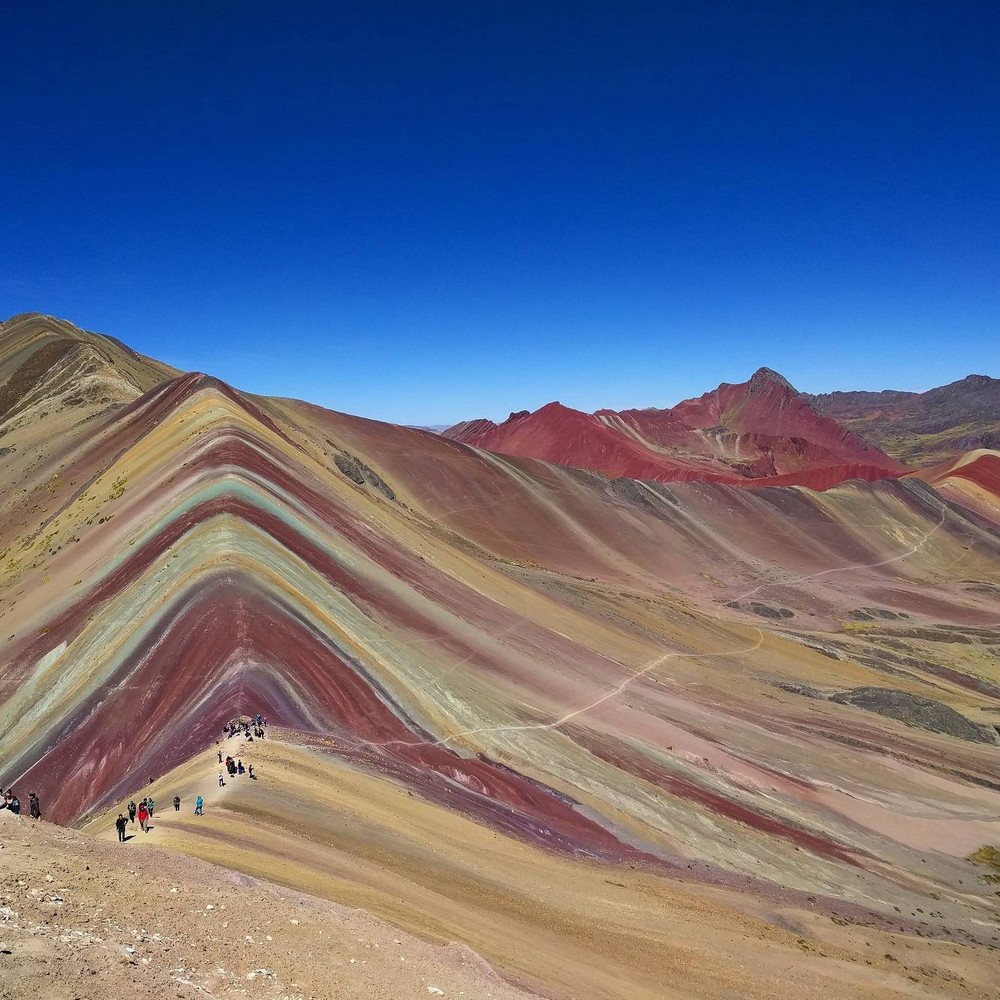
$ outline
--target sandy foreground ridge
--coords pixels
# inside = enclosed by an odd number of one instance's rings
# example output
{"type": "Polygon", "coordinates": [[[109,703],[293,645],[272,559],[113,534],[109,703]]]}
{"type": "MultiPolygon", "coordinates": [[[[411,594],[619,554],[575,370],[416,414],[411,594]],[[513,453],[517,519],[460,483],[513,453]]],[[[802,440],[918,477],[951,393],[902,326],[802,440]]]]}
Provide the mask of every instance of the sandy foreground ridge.
{"type": "Polygon", "coordinates": [[[334,998],[469,997],[515,1000],[532,996],[502,981],[480,957],[460,944],[435,947],[364,913],[149,845],[113,844],[0,810],[0,996],[6,1000],[63,1000],[232,997],[296,1000],[334,998]]]}
{"type": "Polygon", "coordinates": [[[847,917],[679,880],[672,883],[629,868],[568,861],[503,837],[491,849],[488,830],[477,843],[474,823],[457,835],[470,838],[469,852],[487,859],[472,904],[460,894],[462,853],[452,848],[446,816],[439,817],[443,860],[422,851],[406,871],[395,858],[406,851],[391,843],[382,857],[367,823],[383,809],[400,829],[427,813],[427,804],[409,798],[405,805],[360,785],[359,794],[374,801],[369,816],[351,797],[349,774],[329,792],[342,800],[341,821],[374,842],[367,859],[342,846],[337,832],[316,819],[331,814],[313,799],[330,774],[309,769],[310,749],[283,739],[230,748],[255,765],[260,779],[232,778],[218,787],[215,746],[147,787],[158,803],[148,834],[130,824],[126,844],[118,844],[113,822],[124,804],[90,820],[81,832],[0,812],[0,998],[249,997],[286,998],[396,997],[766,998],[994,997],[999,952],[985,943],[927,939],[918,927],[908,934],[847,917]],[[267,802],[285,812],[287,836],[275,840],[267,802]],[[197,794],[205,799],[205,816],[192,815],[197,794]],[[482,945],[490,961],[456,937],[482,945]],[[174,812],[171,792],[182,797],[182,810],[174,812]],[[507,867],[503,881],[489,873],[507,867]]]}

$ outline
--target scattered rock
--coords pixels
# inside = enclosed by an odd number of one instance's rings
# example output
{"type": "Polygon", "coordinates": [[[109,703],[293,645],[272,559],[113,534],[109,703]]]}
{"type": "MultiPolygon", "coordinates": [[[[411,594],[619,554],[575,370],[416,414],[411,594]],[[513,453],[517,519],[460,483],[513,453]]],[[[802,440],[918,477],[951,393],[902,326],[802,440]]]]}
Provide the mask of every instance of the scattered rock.
{"type": "Polygon", "coordinates": [[[773,686],[781,690],[809,698],[824,700],[827,696],[815,688],[808,685],[785,682],[774,682],[773,686]]]}
{"type": "Polygon", "coordinates": [[[758,601],[741,602],[737,601],[731,601],[726,603],[726,607],[755,614],[762,617],[774,620],[791,618],[796,615],[791,609],[769,605],[758,601]]]}
{"type": "Polygon", "coordinates": [[[862,687],[832,695],[830,701],[859,708],[901,721],[909,725],[932,732],[941,733],[972,742],[983,743],[997,743],[996,734],[991,727],[976,725],[955,710],[934,700],[893,689],[874,687],[862,687]]]}
{"type": "Polygon", "coordinates": [[[608,481],[607,490],[613,495],[628,502],[654,509],[662,507],[661,501],[674,506],[679,506],[679,501],[675,493],[661,483],[620,477],[608,481]]]}
{"type": "Polygon", "coordinates": [[[857,621],[873,621],[877,619],[890,620],[897,620],[909,618],[908,614],[904,612],[896,612],[889,609],[872,607],[864,607],[850,611],[848,618],[857,621]]]}
{"type": "Polygon", "coordinates": [[[393,489],[376,473],[359,459],[338,452],[334,457],[334,462],[343,475],[359,485],[370,485],[388,499],[392,501],[396,501],[396,495],[393,489]]]}

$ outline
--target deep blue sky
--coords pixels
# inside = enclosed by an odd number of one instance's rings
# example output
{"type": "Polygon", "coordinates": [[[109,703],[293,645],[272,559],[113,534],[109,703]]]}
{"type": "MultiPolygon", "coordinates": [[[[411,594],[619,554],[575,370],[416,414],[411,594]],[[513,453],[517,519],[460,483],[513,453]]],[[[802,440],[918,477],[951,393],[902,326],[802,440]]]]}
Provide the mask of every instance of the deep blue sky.
{"type": "Polygon", "coordinates": [[[978,372],[1000,376],[1000,4],[987,2],[626,2],[475,0],[436,2],[114,2],[5,4],[0,32],[0,317],[31,309],[59,315],[186,369],[207,370],[249,390],[304,397],[331,407],[402,422],[438,423],[561,401],[583,408],[668,404],[769,365],[803,389],[925,388],[978,372]]]}

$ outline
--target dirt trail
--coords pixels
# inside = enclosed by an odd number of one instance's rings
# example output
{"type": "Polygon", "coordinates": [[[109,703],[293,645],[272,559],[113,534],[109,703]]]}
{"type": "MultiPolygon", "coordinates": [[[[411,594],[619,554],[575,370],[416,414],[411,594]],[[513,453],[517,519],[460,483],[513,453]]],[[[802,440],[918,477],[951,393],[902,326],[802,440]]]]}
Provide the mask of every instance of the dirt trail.
{"type": "MultiPolygon", "coordinates": [[[[126,848],[137,856],[166,847],[243,873],[223,871],[223,877],[274,882],[370,913],[429,942],[462,941],[508,979],[548,996],[616,1000],[730,1000],[733,996],[790,1000],[885,1000],[889,997],[993,998],[997,951],[886,931],[752,895],[660,878],[625,866],[594,864],[539,850],[409,793],[405,788],[301,744],[289,730],[275,730],[265,742],[221,741],[145,788],[158,802],[149,834],[137,830],[126,848]],[[218,749],[254,764],[258,780],[237,776],[218,787],[218,749]],[[205,816],[193,816],[195,796],[205,796],[205,816]],[[176,793],[183,799],[180,813],[168,803],[176,793]]],[[[84,832],[105,841],[114,841],[117,806],[85,825],[84,832]]]]}
{"type": "Polygon", "coordinates": [[[416,939],[369,915],[146,844],[140,851],[0,810],[0,999],[5,1000],[149,1000],[238,997],[272,1000],[366,1000],[447,997],[529,1000],[531,995],[501,981],[484,961],[463,945],[435,946],[416,939]]]}

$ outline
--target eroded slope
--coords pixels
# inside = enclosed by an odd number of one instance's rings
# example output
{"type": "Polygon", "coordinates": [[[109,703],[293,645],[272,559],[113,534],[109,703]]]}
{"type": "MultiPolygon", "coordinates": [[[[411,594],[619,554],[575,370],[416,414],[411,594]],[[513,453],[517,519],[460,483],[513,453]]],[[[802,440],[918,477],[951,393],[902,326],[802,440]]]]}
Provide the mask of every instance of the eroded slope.
{"type": "MultiPolygon", "coordinates": [[[[491,454],[429,433],[355,418],[288,401],[245,397],[211,377],[191,374],[165,380],[129,401],[72,423],[53,411],[0,429],[21,460],[3,467],[0,747],[5,783],[38,789],[49,813],[68,822],[106,807],[204,754],[227,717],[261,710],[315,754],[329,802],[305,825],[290,885],[318,875],[331,860],[306,842],[330,832],[350,796],[391,797],[427,810],[420,824],[403,829],[404,810],[380,816],[383,866],[398,872],[409,852],[433,850],[446,824],[547,865],[642,871],[643,886],[626,884],[624,907],[680,878],[696,880],[699,892],[734,891],[751,910],[761,898],[917,937],[989,948],[998,932],[994,898],[964,857],[982,844],[999,842],[996,729],[1000,716],[996,588],[1000,586],[1000,538],[988,510],[915,478],[846,484],[818,493],[799,488],[745,489],[706,483],[643,483],[491,454]]],[[[229,861],[250,866],[283,836],[303,757],[287,758],[271,811],[248,805],[256,841],[229,861]]],[[[504,893],[512,892],[510,856],[479,853],[463,865],[504,893]]],[[[342,841],[338,864],[369,857],[369,845],[342,841]]],[[[659,967],[643,964],[635,981],[649,989],[659,967]]],[[[203,839],[177,841],[185,851],[218,851],[203,839]]],[[[390,913],[391,879],[371,899],[390,913]]],[[[713,995],[691,978],[686,995],[713,995]]],[[[519,950],[510,942],[502,960],[510,968],[519,950]]],[[[426,911],[415,899],[407,923],[426,911]]],[[[534,984],[554,973],[535,966],[534,984]]]]}

